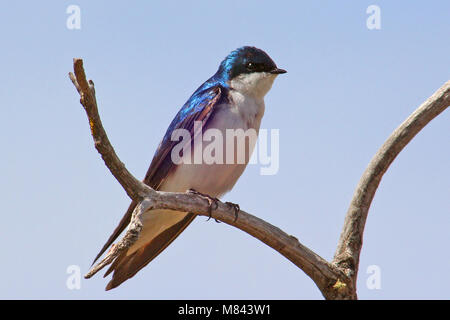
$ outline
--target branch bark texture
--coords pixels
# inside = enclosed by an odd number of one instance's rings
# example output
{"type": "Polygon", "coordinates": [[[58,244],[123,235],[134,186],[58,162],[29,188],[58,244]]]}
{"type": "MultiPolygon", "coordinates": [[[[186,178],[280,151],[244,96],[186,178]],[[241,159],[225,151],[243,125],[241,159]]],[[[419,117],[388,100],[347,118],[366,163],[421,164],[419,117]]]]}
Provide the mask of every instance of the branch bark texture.
{"type": "MultiPolygon", "coordinates": [[[[218,207],[210,213],[213,218],[240,229],[263,242],[284,256],[306,273],[316,284],[326,299],[356,299],[356,281],[364,227],[370,205],[383,174],[401,150],[426,124],[448,107],[450,100],[450,80],[413,113],[389,138],[373,158],[363,175],[356,190],[345,220],[344,226],[335,256],[332,262],[327,261],[301,243],[294,237],[265,221],[240,209],[236,221],[234,208],[226,203],[218,202],[218,207]]],[[[205,216],[210,214],[208,201],[199,195],[191,193],[177,193],[156,191],[134,177],[120,160],[114,150],[102,125],[98,111],[93,81],[87,81],[82,59],[74,59],[74,73],[68,73],[80,96],[80,102],[86,111],[95,146],[109,169],[122,186],[130,198],[140,202],[133,213],[131,222],[122,239],[114,245],[102,260],[94,266],[85,277],[89,278],[111,262],[122,252],[131,246],[137,239],[142,228],[142,214],[151,209],[167,209],[194,213],[205,216]]]]}

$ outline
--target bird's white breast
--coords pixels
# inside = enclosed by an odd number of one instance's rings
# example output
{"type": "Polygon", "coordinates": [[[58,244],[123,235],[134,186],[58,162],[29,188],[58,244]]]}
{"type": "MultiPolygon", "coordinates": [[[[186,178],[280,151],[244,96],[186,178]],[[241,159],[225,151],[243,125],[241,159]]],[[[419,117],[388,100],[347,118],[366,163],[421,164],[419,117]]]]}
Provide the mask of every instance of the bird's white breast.
{"type": "MultiPolygon", "coordinates": [[[[234,90],[230,90],[230,104],[224,104],[217,106],[212,119],[209,120],[206,128],[204,128],[203,133],[210,128],[218,129],[223,137],[223,164],[216,163],[210,164],[205,163],[195,164],[191,160],[191,164],[187,164],[183,163],[177,166],[176,170],[170,175],[162,185],[160,190],[167,191],[174,191],[183,192],[191,188],[214,197],[219,197],[231,189],[234,185],[244,170],[249,160],[255,145],[256,141],[251,141],[246,150],[244,163],[227,163],[227,150],[232,150],[236,156],[239,150],[235,150],[238,146],[235,139],[226,139],[227,135],[227,130],[234,130],[241,129],[244,131],[253,130],[257,138],[265,107],[263,99],[257,99],[234,90]]],[[[202,155],[205,148],[210,142],[203,142],[201,146],[195,144],[191,154],[194,154],[199,151],[194,149],[201,148],[202,155]]]]}

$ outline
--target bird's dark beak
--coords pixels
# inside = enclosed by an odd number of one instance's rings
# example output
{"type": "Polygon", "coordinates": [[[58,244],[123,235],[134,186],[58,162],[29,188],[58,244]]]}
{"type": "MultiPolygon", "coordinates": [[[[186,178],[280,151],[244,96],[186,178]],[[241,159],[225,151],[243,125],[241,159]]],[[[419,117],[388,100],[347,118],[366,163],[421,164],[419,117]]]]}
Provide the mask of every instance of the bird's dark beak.
{"type": "Polygon", "coordinates": [[[287,71],[283,69],[276,68],[271,71],[269,72],[272,74],[283,74],[287,72],[287,71]]]}

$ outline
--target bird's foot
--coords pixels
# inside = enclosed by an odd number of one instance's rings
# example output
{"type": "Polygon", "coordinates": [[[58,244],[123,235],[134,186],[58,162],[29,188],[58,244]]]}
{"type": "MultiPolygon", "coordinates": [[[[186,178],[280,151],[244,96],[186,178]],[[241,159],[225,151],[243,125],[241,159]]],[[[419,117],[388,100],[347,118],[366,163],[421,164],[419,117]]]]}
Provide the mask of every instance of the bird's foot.
{"type": "Polygon", "coordinates": [[[240,206],[237,204],[230,202],[225,202],[225,204],[226,204],[234,209],[235,217],[234,222],[236,222],[238,218],[238,214],[240,210],[240,206]]]}
{"type": "MultiPolygon", "coordinates": [[[[212,197],[206,194],[201,193],[193,189],[190,189],[186,192],[200,196],[207,200],[209,205],[208,210],[209,215],[207,221],[208,221],[211,219],[212,215],[212,210],[216,210],[218,207],[218,203],[219,199],[214,197],[212,197]],[[214,204],[214,209],[213,207],[214,204]]],[[[216,219],[214,220],[218,223],[220,223],[221,222],[216,219]]]]}

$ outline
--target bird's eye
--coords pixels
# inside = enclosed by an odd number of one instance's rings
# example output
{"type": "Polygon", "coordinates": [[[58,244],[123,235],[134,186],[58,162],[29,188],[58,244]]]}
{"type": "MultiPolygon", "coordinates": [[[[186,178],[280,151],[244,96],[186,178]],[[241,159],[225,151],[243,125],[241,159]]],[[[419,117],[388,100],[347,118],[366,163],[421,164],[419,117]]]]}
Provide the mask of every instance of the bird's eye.
{"type": "Polygon", "coordinates": [[[250,62],[248,62],[246,66],[247,69],[250,70],[254,70],[256,65],[254,63],[250,62]]]}

